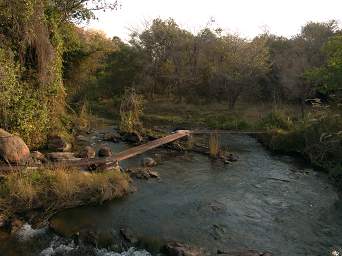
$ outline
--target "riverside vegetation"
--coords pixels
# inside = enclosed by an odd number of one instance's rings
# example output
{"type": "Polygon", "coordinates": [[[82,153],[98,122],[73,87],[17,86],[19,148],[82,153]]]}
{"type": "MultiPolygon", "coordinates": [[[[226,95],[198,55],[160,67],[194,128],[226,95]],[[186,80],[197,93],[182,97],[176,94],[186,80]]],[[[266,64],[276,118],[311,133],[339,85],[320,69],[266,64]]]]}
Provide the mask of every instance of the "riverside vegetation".
{"type": "MultiPolygon", "coordinates": [[[[280,152],[300,154],[313,164],[330,173],[342,188],[342,29],[336,21],[322,22],[309,22],[303,26],[300,33],[290,38],[280,37],[266,32],[250,39],[227,33],[211,24],[194,34],[178,26],[174,20],[155,19],[140,32],[133,32],[127,44],[117,37],[109,38],[100,31],[82,29],[77,25],[95,18],[94,10],[114,10],[118,5],[117,1],[93,0],[18,0],[0,0],[0,127],[23,138],[31,149],[45,148],[49,136],[62,136],[71,142],[79,130],[87,126],[92,115],[105,117],[117,121],[121,120],[120,127],[125,132],[141,132],[143,120],[145,126],[153,130],[154,125],[185,126],[189,128],[204,127],[215,129],[267,131],[260,139],[270,149],[280,152]],[[142,113],[142,105],[146,106],[142,113]]],[[[10,211],[15,205],[19,212],[35,208],[56,209],[92,202],[99,202],[121,196],[127,191],[128,182],[124,175],[102,172],[90,174],[69,170],[27,170],[21,173],[5,174],[1,181],[0,200],[0,210],[10,211]]]]}

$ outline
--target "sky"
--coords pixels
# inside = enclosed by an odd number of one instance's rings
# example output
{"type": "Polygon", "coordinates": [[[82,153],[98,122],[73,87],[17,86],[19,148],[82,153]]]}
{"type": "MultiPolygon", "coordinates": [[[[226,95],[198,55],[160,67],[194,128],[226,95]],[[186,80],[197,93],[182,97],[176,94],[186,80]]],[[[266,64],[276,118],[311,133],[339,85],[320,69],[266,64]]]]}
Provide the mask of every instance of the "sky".
{"type": "Polygon", "coordinates": [[[300,32],[300,27],[309,21],[326,21],[334,19],[342,23],[342,0],[206,0],[119,0],[121,6],[117,11],[97,12],[98,20],[91,21],[86,27],[102,30],[110,37],[117,36],[127,41],[132,30],[142,31],[146,24],[156,18],[166,19],[171,17],[183,28],[195,33],[207,26],[214,28],[221,28],[225,31],[231,33],[236,33],[247,38],[252,38],[266,30],[274,34],[290,37],[300,32]]]}

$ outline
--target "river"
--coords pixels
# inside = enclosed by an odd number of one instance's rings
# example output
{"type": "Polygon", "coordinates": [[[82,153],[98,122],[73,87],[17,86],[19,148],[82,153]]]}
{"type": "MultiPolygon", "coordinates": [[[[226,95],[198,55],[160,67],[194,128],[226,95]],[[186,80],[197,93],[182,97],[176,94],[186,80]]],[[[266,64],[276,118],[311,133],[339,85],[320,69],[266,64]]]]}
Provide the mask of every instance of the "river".
{"type": "MultiPolygon", "coordinates": [[[[82,207],[64,211],[54,217],[51,221],[58,232],[66,237],[83,230],[89,230],[101,237],[103,244],[114,241],[121,227],[129,228],[141,239],[146,242],[146,249],[152,253],[162,241],[177,240],[201,247],[214,254],[218,251],[253,249],[271,252],[275,255],[285,256],[306,255],[331,255],[332,250],[342,251],[342,203],[338,193],[325,174],[314,170],[298,159],[288,156],[273,155],[262,147],[255,139],[245,135],[223,135],[220,142],[240,157],[238,162],[227,165],[211,160],[206,156],[194,153],[171,153],[165,150],[155,150],[144,155],[164,159],[155,169],[161,175],[161,180],[135,180],[138,191],[121,200],[106,203],[100,206],[82,207]]],[[[0,247],[1,255],[56,255],[56,248],[65,249],[65,253],[76,249],[70,240],[62,238],[47,228],[42,230],[33,230],[27,225],[21,236],[2,240],[0,247]]],[[[117,152],[128,147],[128,145],[109,143],[113,150],[117,152]]],[[[123,163],[124,166],[138,165],[140,156],[123,163]]],[[[96,134],[91,136],[91,142],[97,147],[100,143],[96,134]]],[[[144,256],[145,251],[139,252],[144,256]]]]}

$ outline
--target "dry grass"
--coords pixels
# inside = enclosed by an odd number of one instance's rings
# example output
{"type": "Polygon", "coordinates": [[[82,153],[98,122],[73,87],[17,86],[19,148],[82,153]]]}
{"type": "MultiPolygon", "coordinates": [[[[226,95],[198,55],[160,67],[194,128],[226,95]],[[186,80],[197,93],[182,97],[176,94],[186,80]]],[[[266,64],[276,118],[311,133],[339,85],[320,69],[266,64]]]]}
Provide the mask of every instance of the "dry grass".
{"type": "Polygon", "coordinates": [[[219,151],[220,151],[219,136],[217,133],[211,133],[209,137],[209,152],[210,156],[214,158],[218,157],[219,151]]]}
{"type": "Polygon", "coordinates": [[[130,184],[128,176],[115,170],[92,173],[66,169],[59,169],[57,170],[28,170],[20,172],[14,172],[6,175],[0,184],[0,208],[10,214],[19,213],[34,209],[39,209],[53,211],[85,204],[100,203],[107,200],[121,197],[127,194],[130,188],[130,184]]]}

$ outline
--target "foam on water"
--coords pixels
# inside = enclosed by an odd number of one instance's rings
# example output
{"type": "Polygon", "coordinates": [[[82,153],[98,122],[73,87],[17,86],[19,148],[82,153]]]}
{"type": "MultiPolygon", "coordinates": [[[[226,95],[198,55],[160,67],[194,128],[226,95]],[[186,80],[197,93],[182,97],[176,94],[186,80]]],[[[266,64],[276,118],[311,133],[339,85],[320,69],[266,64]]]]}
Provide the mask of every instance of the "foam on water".
{"type": "MultiPolygon", "coordinates": [[[[58,236],[55,236],[51,241],[49,246],[40,253],[39,256],[45,256],[64,255],[68,255],[69,252],[77,252],[82,251],[81,248],[72,241],[70,243],[70,241],[58,236]]],[[[145,250],[136,250],[138,249],[132,247],[126,251],[119,253],[105,249],[101,249],[95,248],[90,250],[94,252],[94,255],[99,256],[151,256],[151,254],[145,250]]]]}
{"type": "Polygon", "coordinates": [[[31,239],[37,236],[44,234],[47,230],[47,228],[37,229],[33,229],[31,225],[27,224],[24,224],[21,228],[17,233],[16,235],[19,240],[22,241],[26,241],[31,239]]]}

